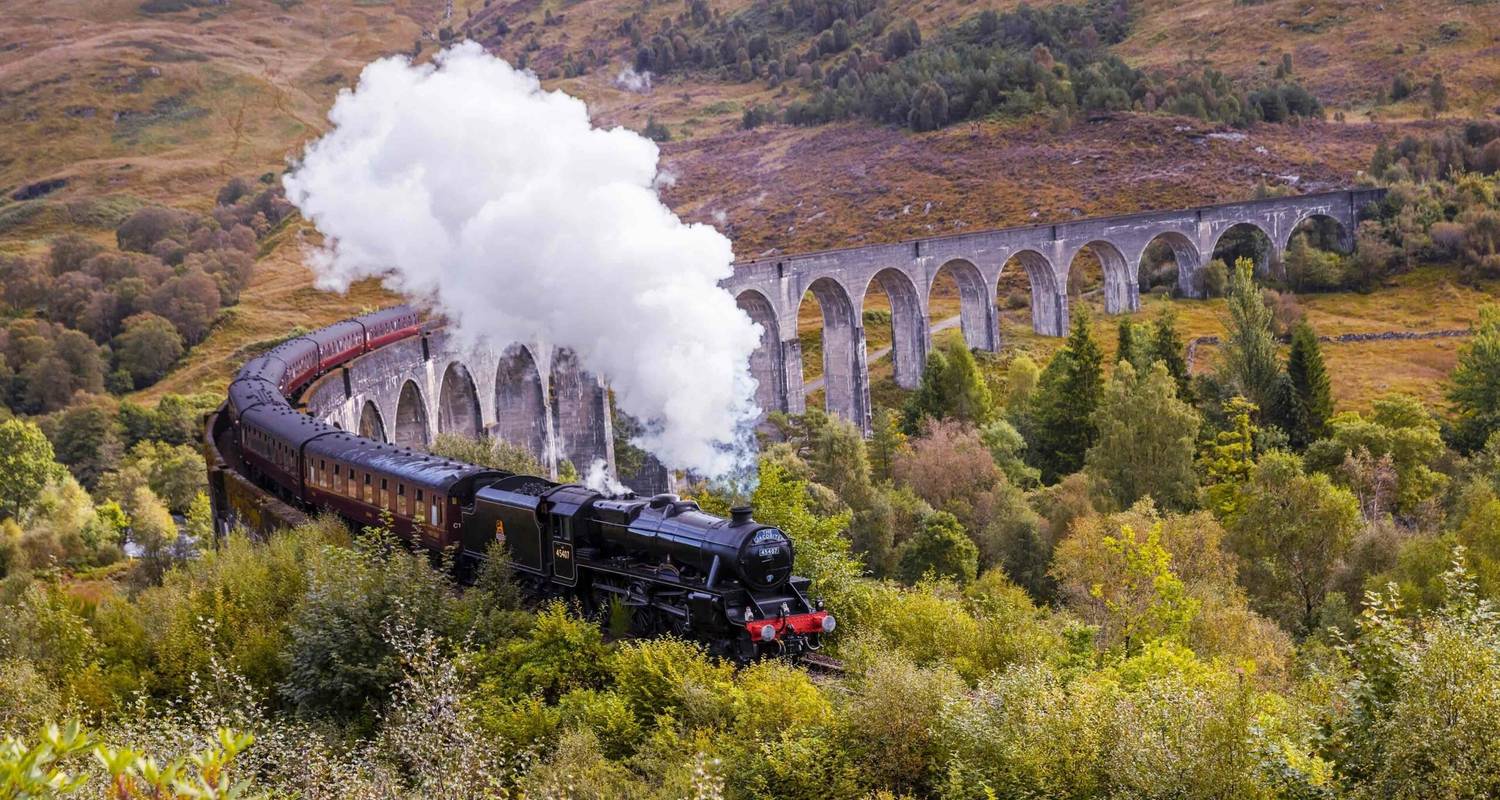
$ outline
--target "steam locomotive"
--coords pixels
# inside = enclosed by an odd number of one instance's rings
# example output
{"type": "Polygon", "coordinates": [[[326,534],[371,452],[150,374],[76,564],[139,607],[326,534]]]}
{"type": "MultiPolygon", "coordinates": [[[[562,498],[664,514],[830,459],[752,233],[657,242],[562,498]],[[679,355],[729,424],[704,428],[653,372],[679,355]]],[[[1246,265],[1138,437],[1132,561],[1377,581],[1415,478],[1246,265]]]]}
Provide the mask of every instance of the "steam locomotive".
{"type": "Polygon", "coordinates": [[[456,551],[459,571],[470,576],[491,553],[507,553],[514,576],[537,598],[568,598],[602,619],[618,606],[628,610],[632,629],[638,635],[673,634],[705,643],[714,653],[743,662],[771,655],[796,656],[818,648],[837,623],[820,602],[808,599],[809,580],[792,575],[794,544],[782,530],[755,522],[748,508],[734,509],[730,520],[711,515],[675,495],[608,495],[580,486],[480,467],[357,436],[294,410],[291,401],[313,380],[384,344],[422,333],[418,311],[404,305],[372,313],[291,339],[247,363],[229,386],[219,447],[243,475],[295,506],[332,511],[358,527],[388,519],[396,535],[431,552],[456,551]]]}

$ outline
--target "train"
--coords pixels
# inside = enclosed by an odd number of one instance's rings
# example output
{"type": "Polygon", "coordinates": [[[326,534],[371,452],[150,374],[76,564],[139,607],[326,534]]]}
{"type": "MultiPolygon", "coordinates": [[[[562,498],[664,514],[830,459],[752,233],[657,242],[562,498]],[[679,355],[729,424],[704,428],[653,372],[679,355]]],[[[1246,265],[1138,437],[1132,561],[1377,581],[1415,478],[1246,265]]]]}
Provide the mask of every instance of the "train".
{"type": "Polygon", "coordinates": [[[512,575],[533,599],[562,598],[604,622],[625,609],[634,635],[673,635],[703,643],[712,653],[744,663],[768,657],[797,657],[816,651],[836,626],[835,618],[810,592],[810,580],[793,574],[794,542],[783,530],[755,521],[750,507],[735,508],[728,519],[705,512],[694,502],[669,493],[640,498],[631,493],[611,494],[572,484],[465,463],[363,437],[308,416],[293,405],[312,381],[383,345],[425,332],[421,313],[408,305],[370,313],[289,339],[245,364],[229,385],[218,431],[209,434],[228,467],[295,508],[336,513],[356,529],[382,522],[407,543],[435,555],[447,553],[460,576],[473,576],[494,553],[508,559],[512,575]]]}

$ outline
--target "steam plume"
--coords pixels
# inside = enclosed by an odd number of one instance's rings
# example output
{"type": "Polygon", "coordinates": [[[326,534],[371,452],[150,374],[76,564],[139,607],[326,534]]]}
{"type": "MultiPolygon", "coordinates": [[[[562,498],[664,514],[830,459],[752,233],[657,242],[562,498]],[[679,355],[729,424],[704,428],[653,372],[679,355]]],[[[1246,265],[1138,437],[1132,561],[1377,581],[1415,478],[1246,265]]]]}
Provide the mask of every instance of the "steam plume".
{"type": "Polygon", "coordinates": [[[730,274],[731,243],[709,225],[685,224],[663,205],[655,191],[659,151],[654,142],[624,128],[593,128],[584,103],[563,93],[543,91],[536,78],[466,42],[438,54],[432,64],[414,66],[402,57],[382,59],[366,67],[355,90],[342,92],[329,114],[335,128],[308,147],[299,166],[285,180],[288,196],[326,236],[326,246],[309,257],[321,287],[343,291],[354,280],[375,275],[394,291],[428,300],[453,323],[458,334],[500,348],[515,340],[571,348],[586,369],[609,379],[619,408],[642,421],[645,431],[637,443],[670,467],[725,478],[745,466],[750,427],[757,414],[747,360],[758,343],[759,329],[716,282],[730,274]]]}

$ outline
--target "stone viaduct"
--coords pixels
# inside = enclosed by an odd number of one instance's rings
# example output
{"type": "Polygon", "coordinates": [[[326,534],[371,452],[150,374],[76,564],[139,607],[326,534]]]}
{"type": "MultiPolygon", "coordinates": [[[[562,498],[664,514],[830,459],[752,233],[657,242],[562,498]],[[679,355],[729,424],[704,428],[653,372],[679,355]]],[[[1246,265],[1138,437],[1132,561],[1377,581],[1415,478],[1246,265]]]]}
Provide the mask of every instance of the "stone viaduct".
{"type": "Polygon", "coordinates": [[[917,386],[931,341],[930,296],[939,273],[951,274],[959,289],[961,330],[970,348],[995,351],[1000,345],[996,304],[998,279],[1011,263],[1023,270],[1030,283],[1033,328],[1041,335],[1063,336],[1069,325],[1068,277],[1076,256],[1087,248],[1103,266],[1105,310],[1111,314],[1139,309],[1139,270],[1148,246],[1160,240],[1177,261],[1180,294],[1203,297],[1202,272],[1224,234],[1244,225],[1260,231],[1271,242],[1268,262],[1261,269],[1276,269],[1295,229],[1308,219],[1327,218],[1337,223],[1343,248],[1351,250],[1360,211],[1383,196],[1383,190],[1346,190],[1333,192],[1258,200],[1171,211],[1149,212],[962,234],[897,243],[782,256],[737,263],[732,276],[720,284],[737,297],[738,303],[763,329],[761,345],[752,358],[752,371],[759,383],[757,398],[761,409],[799,413],[805,410],[801,346],[797,333],[798,311],[805,293],[811,293],[822,311],[824,380],[827,409],[869,429],[870,407],[862,308],[867,294],[877,283],[891,302],[895,379],[906,388],[917,386]]]}
{"type": "Polygon", "coordinates": [[[514,345],[498,354],[485,349],[463,348],[442,328],[434,328],[417,337],[397,342],[354,360],[346,368],[330,372],[311,386],[302,398],[307,414],[374,440],[425,450],[439,433],[486,435],[526,447],[554,477],[562,460],[568,459],[584,474],[596,460],[603,460],[613,475],[615,466],[609,395],[602,380],[581,369],[570,351],[541,352],[532,345],[514,345]]]}
{"type": "MultiPolygon", "coordinates": [[[[1062,336],[1068,328],[1068,276],[1076,256],[1086,248],[1103,264],[1105,310],[1114,314],[1139,308],[1138,274],[1145,251],[1152,242],[1163,241],[1177,261],[1181,294],[1202,297],[1201,271],[1226,231],[1245,224],[1263,232],[1271,244],[1268,268],[1279,262],[1295,228],[1306,219],[1325,217],[1336,221],[1347,249],[1361,208],[1381,197],[1380,190],[1355,190],[1040,225],[740,262],[722,284],[763,330],[761,345],[751,358],[762,410],[805,411],[801,345],[797,335],[798,311],[805,293],[812,293],[822,312],[825,386],[828,409],[868,428],[870,407],[862,308],[872,286],[879,285],[891,302],[894,370],[897,383],[910,389],[919,381],[931,340],[930,296],[939,273],[950,273],[959,288],[961,329],[969,347],[998,350],[997,283],[1012,262],[1025,272],[1030,282],[1033,327],[1041,335],[1062,336]]],[[[572,353],[516,344],[499,353],[462,346],[440,326],[361,357],[316,381],[301,398],[308,414],[373,439],[424,450],[439,433],[484,434],[526,447],[553,475],[565,458],[583,472],[600,459],[616,473],[609,393],[603,381],[581,369],[572,353]]],[[[670,478],[653,459],[641,474],[625,477],[639,491],[665,491],[670,478]]]]}

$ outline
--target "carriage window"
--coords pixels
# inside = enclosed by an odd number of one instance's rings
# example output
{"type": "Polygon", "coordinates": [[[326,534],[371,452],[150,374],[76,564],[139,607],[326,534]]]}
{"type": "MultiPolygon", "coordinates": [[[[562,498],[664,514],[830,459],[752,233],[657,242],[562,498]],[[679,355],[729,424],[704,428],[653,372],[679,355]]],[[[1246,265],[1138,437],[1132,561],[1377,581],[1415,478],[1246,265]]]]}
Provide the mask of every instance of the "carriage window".
{"type": "Polygon", "coordinates": [[[435,495],[431,499],[431,504],[429,510],[429,521],[432,526],[439,526],[441,506],[441,498],[435,495]]]}
{"type": "Polygon", "coordinates": [[[376,504],[381,507],[387,507],[388,488],[388,484],[386,479],[382,478],[380,481],[376,504]]]}
{"type": "Polygon", "coordinates": [[[354,469],[351,467],[347,469],[346,481],[347,483],[346,492],[351,497],[357,497],[358,493],[358,484],[356,480],[356,474],[354,469]]]}
{"type": "Polygon", "coordinates": [[[402,516],[407,516],[407,502],[405,494],[405,484],[397,483],[397,513],[402,516]]]}

